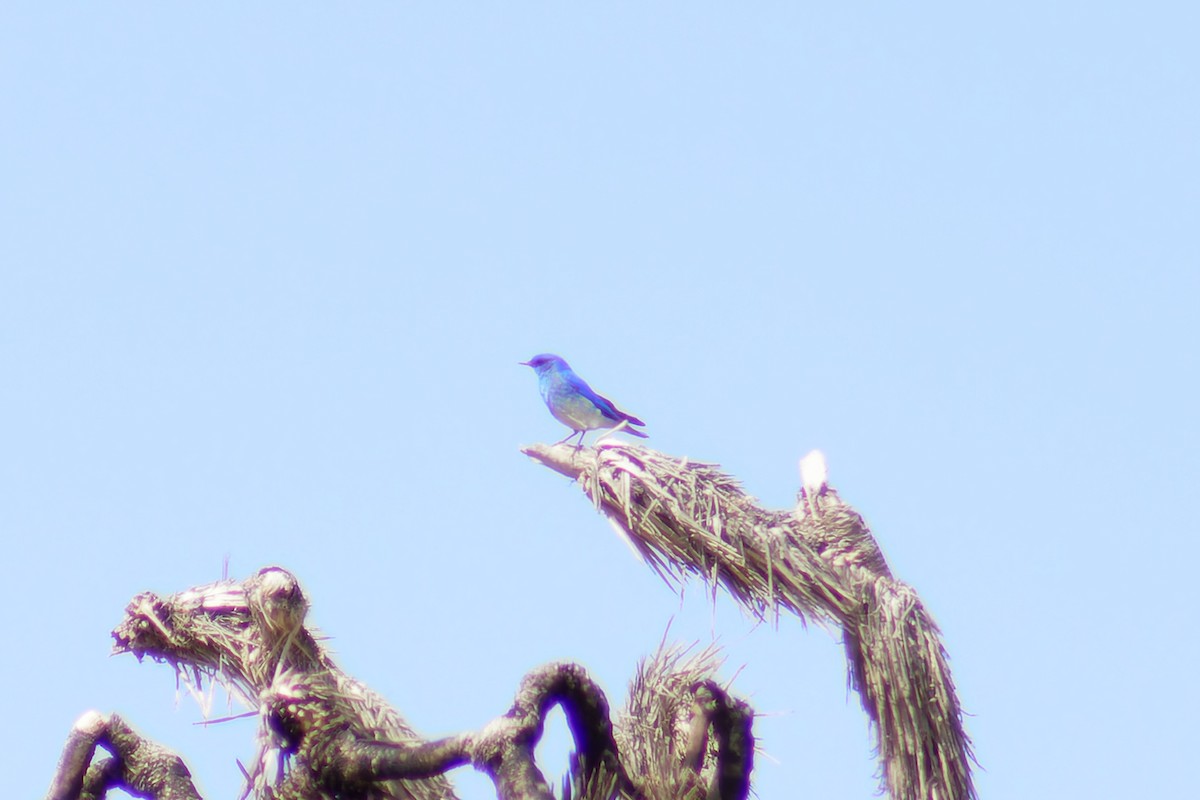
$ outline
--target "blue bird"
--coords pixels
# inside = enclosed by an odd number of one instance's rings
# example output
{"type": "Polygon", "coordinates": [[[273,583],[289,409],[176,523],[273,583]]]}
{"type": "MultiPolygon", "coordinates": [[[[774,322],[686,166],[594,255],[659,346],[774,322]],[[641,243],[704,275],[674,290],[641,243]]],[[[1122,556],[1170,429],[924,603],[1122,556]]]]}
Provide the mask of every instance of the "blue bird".
{"type": "Polygon", "coordinates": [[[557,420],[571,428],[572,433],[558,443],[565,443],[578,434],[580,439],[577,447],[582,447],[584,435],[591,430],[617,428],[629,434],[648,439],[648,434],[629,428],[630,425],[645,426],[641,420],[620,410],[609,400],[593,391],[589,385],[573,371],[565,360],[554,354],[538,354],[528,361],[519,363],[534,369],[538,377],[540,393],[550,412],[557,420]]]}

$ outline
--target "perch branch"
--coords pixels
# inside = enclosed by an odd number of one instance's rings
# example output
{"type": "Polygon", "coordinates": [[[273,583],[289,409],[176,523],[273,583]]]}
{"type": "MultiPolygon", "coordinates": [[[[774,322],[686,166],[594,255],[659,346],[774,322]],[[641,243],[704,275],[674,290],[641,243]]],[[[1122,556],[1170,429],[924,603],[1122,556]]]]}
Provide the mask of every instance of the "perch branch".
{"type": "Polygon", "coordinates": [[[736,480],[711,465],[674,458],[640,446],[608,443],[597,448],[533,445],[521,450],[532,459],[576,481],[595,506],[623,531],[647,564],[672,585],[690,573],[711,584],[721,584],[739,603],[762,618],[782,610],[844,631],[851,684],[859,693],[877,736],[884,786],[894,800],[974,800],[971,766],[974,758],[937,625],[911,588],[893,577],[863,518],[827,485],[824,459],[813,453],[803,461],[803,484],[795,511],[767,511],[744,493],[736,480]]]}

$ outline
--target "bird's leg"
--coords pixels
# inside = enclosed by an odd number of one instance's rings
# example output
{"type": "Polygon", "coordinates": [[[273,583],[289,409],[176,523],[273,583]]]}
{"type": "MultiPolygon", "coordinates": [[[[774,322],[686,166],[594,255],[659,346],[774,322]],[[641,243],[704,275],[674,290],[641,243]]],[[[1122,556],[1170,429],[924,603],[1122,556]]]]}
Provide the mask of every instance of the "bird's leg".
{"type": "Polygon", "coordinates": [[[555,443],[555,445],[567,443],[568,442],[578,434],[580,438],[579,444],[575,445],[577,451],[583,446],[583,437],[587,431],[577,430],[572,430],[570,434],[563,439],[555,443]]]}

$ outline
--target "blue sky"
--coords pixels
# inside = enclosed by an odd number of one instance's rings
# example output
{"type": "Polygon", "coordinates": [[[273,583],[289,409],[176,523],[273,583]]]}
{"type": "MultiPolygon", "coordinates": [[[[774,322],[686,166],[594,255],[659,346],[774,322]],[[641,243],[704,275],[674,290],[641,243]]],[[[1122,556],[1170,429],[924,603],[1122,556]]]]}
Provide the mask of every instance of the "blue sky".
{"type": "MultiPolygon", "coordinates": [[[[759,797],[868,798],[876,786],[870,739],[835,636],[793,623],[759,627],[694,583],[679,597],[638,563],[569,482],[521,457],[518,445],[562,437],[521,361],[540,351],[560,352],[598,389],[647,422],[653,448],[722,464],[770,507],[793,503],[799,458],[814,447],[826,452],[834,486],[867,517],[896,574],[916,587],[941,624],[979,757],[984,798],[1180,796],[1190,787],[1197,650],[1192,588],[1196,541],[1200,134],[1194,4],[1073,2],[799,7],[795,4],[527,5],[9,4],[0,12],[0,364],[0,523],[6,536],[7,716],[22,732],[4,747],[13,797],[43,793],[69,726],[87,708],[116,712],[185,755],[207,797],[234,797],[255,729],[249,721],[205,728],[165,667],[108,656],[108,633],[135,592],[177,590],[272,563],[300,575],[341,662],[432,736],[478,727],[505,709],[523,673],[553,658],[585,663],[618,705],[636,665],[663,637],[725,644],[733,685],[760,710],[759,797]]],[[[453,775],[464,798],[494,797],[486,778],[461,770],[453,775]]]]}

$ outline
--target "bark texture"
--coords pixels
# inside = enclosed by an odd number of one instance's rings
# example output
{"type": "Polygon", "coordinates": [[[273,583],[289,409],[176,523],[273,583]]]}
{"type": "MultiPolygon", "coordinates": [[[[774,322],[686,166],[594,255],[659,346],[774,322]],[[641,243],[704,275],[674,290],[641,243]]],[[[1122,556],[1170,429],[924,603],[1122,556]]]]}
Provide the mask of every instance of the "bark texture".
{"type": "MultiPolygon", "coordinates": [[[[546,665],[527,674],[509,710],[480,729],[435,741],[422,740],[385,702],[339,669],[304,622],[309,604],[295,576],[279,567],[267,567],[241,583],[221,581],[163,597],[148,592],[135,596],[114,633],[115,651],[171,664],[181,679],[199,691],[205,681],[219,681],[260,710],[259,750],[247,775],[246,794],[270,800],[419,800],[455,797],[443,772],[469,764],[491,776],[501,800],[554,797],[533,755],[550,709],[561,706],[576,745],[562,797],[644,800],[744,800],[749,792],[753,744],[748,707],[726,695],[712,678],[720,662],[714,649],[691,656],[678,647],[663,648],[640,667],[626,711],[614,723],[605,694],[580,665],[565,662],[546,665]],[[631,775],[624,762],[640,763],[637,754],[664,750],[673,754],[658,761],[659,773],[631,775]],[[641,716],[668,705],[675,714],[654,716],[650,727],[641,716]],[[689,737],[702,743],[685,752],[673,744],[689,737]],[[729,708],[739,721],[730,725],[729,708]]],[[[140,797],[187,800],[199,798],[181,758],[132,732],[118,717],[88,712],[71,731],[47,798],[51,800],[103,797],[109,788],[122,788],[140,797]],[[111,751],[113,759],[95,760],[97,744],[111,751]]]]}
{"type": "Polygon", "coordinates": [[[181,757],[162,746],[142,738],[116,714],[105,716],[92,710],[81,717],[71,731],[47,796],[51,800],[91,800],[104,797],[110,789],[119,789],[136,797],[150,797],[162,800],[202,800],[181,757]],[[111,758],[93,760],[97,746],[113,754],[111,758]]]}
{"type": "MultiPolygon", "coordinates": [[[[259,749],[247,772],[246,795],[273,800],[451,800],[455,795],[443,772],[469,764],[491,776],[501,800],[555,796],[533,756],[549,709],[562,707],[577,749],[559,796],[576,800],[744,800],[750,792],[754,761],[753,711],[714,680],[721,659],[713,648],[694,655],[678,647],[664,647],[638,667],[624,710],[614,718],[604,694],[579,665],[555,662],[527,675],[508,711],[479,729],[435,741],[424,741],[388,703],[339,669],[306,622],[309,603],[295,575],[269,566],[242,582],[225,580],[162,597],[149,591],[134,597],[114,633],[114,651],[170,664],[182,682],[200,692],[205,682],[219,681],[260,713],[259,749]]],[[[884,787],[893,800],[973,800],[972,754],[938,627],[913,590],[893,577],[862,517],[827,485],[823,460],[809,456],[797,507],[789,512],[763,509],[719,469],[642,448],[607,443],[597,448],[540,445],[524,449],[533,459],[573,479],[654,570],[672,585],[692,574],[725,590],[759,617],[788,613],[843,631],[850,677],[877,732],[884,787]]],[[[101,798],[114,787],[140,797],[192,800],[199,797],[181,758],[141,738],[118,717],[89,712],[71,730],[48,799],[101,798]],[[112,755],[97,760],[97,746],[112,755]]]]}
{"type": "Polygon", "coordinates": [[[844,634],[850,684],[857,690],[876,731],[884,790],[895,800],[972,800],[976,797],[971,772],[974,757],[938,627],[914,590],[893,576],[864,519],[827,484],[825,462],[818,452],[805,458],[797,508],[787,511],[765,509],[743,491],[737,481],[712,465],[669,456],[643,447],[607,442],[597,448],[533,445],[522,450],[536,461],[575,480],[597,509],[606,515],[654,571],[672,584],[692,574],[714,586],[721,585],[747,609],[763,618],[783,612],[840,629],[844,634]]]}

